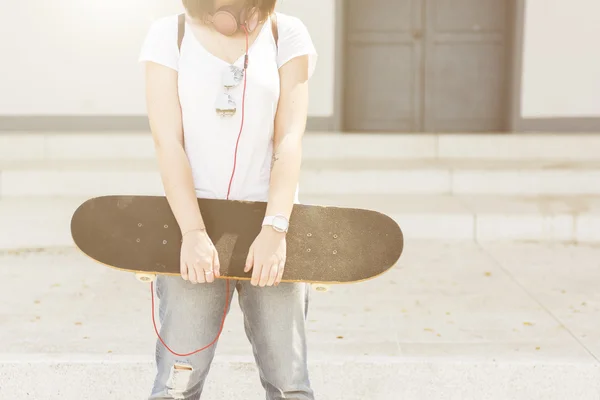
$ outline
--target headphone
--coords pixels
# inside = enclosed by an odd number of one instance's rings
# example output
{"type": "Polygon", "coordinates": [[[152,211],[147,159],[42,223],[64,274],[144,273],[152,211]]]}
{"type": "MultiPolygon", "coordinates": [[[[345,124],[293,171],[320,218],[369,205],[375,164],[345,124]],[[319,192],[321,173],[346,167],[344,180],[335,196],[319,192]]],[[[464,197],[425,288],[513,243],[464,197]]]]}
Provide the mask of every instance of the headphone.
{"type": "Polygon", "coordinates": [[[215,13],[208,16],[206,21],[211,23],[219,33],[228,36],[234,35],[240,29],[244,29],[249,34],[253,32],[257,27],[259,23],[259,12],[256,7],[252,8],[244,7],[241,8],[229,5],[219,8],[215,13]]]}

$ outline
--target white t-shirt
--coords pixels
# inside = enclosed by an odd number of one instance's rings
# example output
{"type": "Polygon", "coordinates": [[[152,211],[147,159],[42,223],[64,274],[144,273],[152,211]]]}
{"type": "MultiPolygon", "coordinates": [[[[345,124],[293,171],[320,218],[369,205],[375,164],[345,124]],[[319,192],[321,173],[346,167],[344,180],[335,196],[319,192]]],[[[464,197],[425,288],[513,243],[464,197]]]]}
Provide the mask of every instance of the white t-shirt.
{"type": "MultiPolygon", "coordinates": [[[[156,20],[152,25],[141,50],[140,61],[150,61],[167,66],[177,71],[186,152],[191,165],[197,197],[226,199],[234,161],[235,147],[241,124],[243,83],[228,91],[237,105],[237,112],[234,116],[221,117],[217,114],[215,104],[218,96],[226,92],[221,79],[223,72],[230,64],[208,52],[195,37],[189,25],[187,24],[180,54],[177,43],[178,29],[178,15],[173,15],[156,20]]],[[[310,55],[309,76],[314,72],[317,56],[315,48],[306,27],[298,18],[277,13],[279,41],[276,48],[271,22],[267,21],[250,47],[245,108],[244,127],[239,143],[235,176],[232,184],[230,200],[268,201],[273,144],[274,120],[279,99],[280,85],[278,69],[293,58],[304,55],[310,55]]],[[[233,64],[243,68],[243,55],[233,64]]]]}

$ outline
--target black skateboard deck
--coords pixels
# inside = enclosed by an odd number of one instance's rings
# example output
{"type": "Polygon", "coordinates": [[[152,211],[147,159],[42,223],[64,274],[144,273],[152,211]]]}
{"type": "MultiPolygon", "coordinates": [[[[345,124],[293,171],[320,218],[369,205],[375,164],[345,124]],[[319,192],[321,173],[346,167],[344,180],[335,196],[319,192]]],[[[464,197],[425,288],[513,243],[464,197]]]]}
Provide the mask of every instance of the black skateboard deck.
{"type": "MultiPolygon", "coordinates": [[[[383,274],[395,265],[403,250],[403,234],[396,221],[381,213],[368,210],[325,206],[296,204],[293,209],[287,236],[287,257],[282,282],[301,282],[331,284],[352,283],[368,280],[383,274]]],[[[181,232],[166,198],[161,196],[104,196],[90,199],[79,206],[71,219],[71,233],[76,246],[85,254],[96,261],[110,267],[144,276],[149,280],[159,274],[180,275],[181,232]]],[[[263,202],[247,202],[228,200],[198,199],[198,203],[207,231],[219,254],[221,278],[249,280],[252,274],[243,271],[250,246],[261,230],[267,204],[263,202]]]]}

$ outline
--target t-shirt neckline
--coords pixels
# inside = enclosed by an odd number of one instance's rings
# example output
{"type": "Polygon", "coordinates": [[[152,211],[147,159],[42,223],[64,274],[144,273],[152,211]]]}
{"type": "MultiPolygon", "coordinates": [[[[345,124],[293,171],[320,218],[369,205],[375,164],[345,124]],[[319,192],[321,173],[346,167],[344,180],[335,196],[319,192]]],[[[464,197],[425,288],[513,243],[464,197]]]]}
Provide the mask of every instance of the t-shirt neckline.
{"type": "MultiPolygon", "coordinates": [[[[190,32],[193,40],[200,49],[214,59],[229,66],[235,65],[244,59],[245,55],[244,53],[239,57],[232,63],[217,56],[211,52],[207,50],[205,46],[198,40],[193,32],[192,32],[188,22],[186,20],[186,32],[190,32]]],[[[255,46],[259,41],[263,35],[266,27],[271,25],[271,17],[269,17],[262,26],[260,31],[256,37],[253,43],[249,46],[248,53],[250,54],[255,46]]]]}

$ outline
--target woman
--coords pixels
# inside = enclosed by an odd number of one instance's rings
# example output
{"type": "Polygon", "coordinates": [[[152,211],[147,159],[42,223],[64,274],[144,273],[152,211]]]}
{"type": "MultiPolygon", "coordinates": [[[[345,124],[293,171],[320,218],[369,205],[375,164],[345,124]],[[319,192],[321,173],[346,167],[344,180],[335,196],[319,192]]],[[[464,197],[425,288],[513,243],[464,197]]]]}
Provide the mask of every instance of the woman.
{"type": "Polygon", "coordinates": [[[160,301],[161,329],[156,351],[157,375],[150,399],[199,399],[214,355],[217,340],[234,291],[238,290],[239,303],[244,315],[245,327],[268,399],[314,399],[308,376],[305,323],[309,287],[303,284],[280,284],[285,265],[287,228],[294,203],[298,202],[297,189],[301,160],[301,142],[306,123],[308,98],[307,83],[315,68],[316,53],[308,31],[298,18],[274,12],[276,0],[183,0],[186,12],[184,21],[175,16],[158,19],[152,25],[142,49],[140,60],[146,63],[146,89],[148,113],[165,193],[182,232],[181,277],[159,277],[156,290],[160,301]],[[219,255],[205,230],[196,197],[268,202],[261,232],[249,250],[246,271],[252,271],[252,281],[228,282],[219,278],[219,255]]]}

